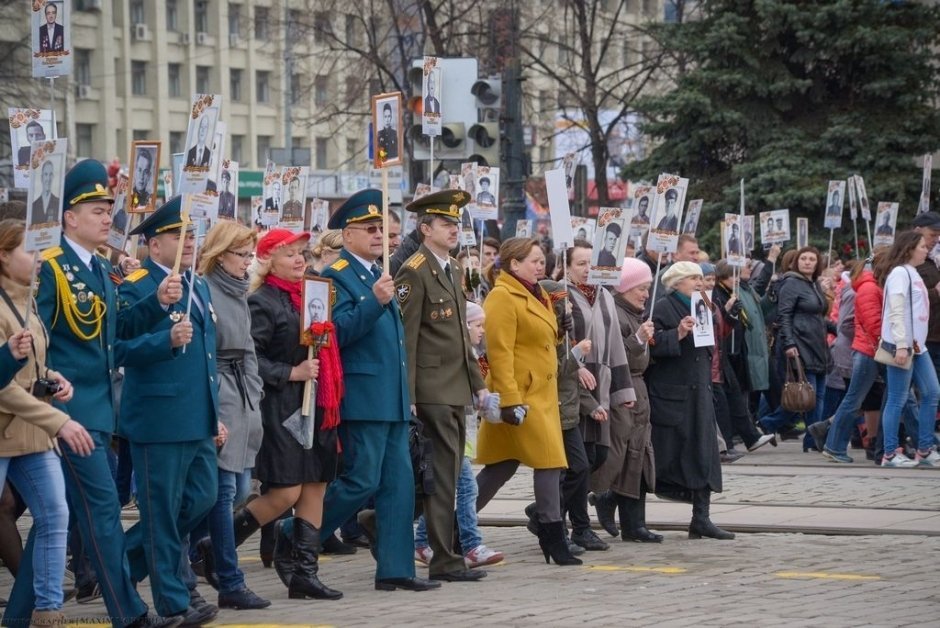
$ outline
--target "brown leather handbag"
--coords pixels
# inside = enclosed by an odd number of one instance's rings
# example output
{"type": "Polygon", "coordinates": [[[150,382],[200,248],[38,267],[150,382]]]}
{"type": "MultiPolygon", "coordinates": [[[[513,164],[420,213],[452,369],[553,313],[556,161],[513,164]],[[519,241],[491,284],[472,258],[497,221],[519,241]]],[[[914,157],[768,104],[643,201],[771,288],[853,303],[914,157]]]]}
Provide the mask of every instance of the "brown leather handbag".
{"type": "Polygon", "coordinates": [[[788,411],[798,413],[804,413],[812,411],[816,404],[816,394],[814,389],[807,379],[800,358],[787,358],[786,369],[786,377],[781,396],[781,406],[788,411]]]}

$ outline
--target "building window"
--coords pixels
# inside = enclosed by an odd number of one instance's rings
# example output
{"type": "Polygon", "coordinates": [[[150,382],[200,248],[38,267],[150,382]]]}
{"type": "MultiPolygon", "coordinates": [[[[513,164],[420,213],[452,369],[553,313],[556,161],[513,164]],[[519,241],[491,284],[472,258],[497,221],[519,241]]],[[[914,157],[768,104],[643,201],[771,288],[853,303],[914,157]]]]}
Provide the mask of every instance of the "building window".
{"type": "Polygon", "coordinates": [[[196,92],[202,94],[207,94],[211,93],[211,86],[210,67],[206,66],[196,66],[196,92]]]}
{"type": "Polygon", "coordinates": [[[231,135],[230,138],[231,142],[230,151],[230,156],[233,161],[241,163],[243,156],[244,135],[231,135]]]}
{"type": "Polygon", "coordinates": [[[348,13],[345,17],[345,37],[347,46],[354,46],[358,45],[356,21],[356,16],[348,13]]]}
{"type": "Polygon", "coordinates": [[[80,85],[85,85],[90,86],[92,82],[91,77],[91,58],[92,50],[89,49],[75,48],[75,76],[76,82],[80,85]]]}
{"type": "Polygon", "coordinates": [[[299,73],[291,74],[290,85],[290,100],[291,104],[298,104],[301,100],[303,90],[302,83],[302,77],[299,73]]]}
{"type": "Polygon", "coordinates": [[[169,31],[174,32],[178,30],[178,4],[177,0],[165,0],[166,8],[166,29],[169,31]]]}
{"type": "Polygon", "coordinates": [[[151,139],[150,134],[152,133],[148,130],[134,130],[132,134],[133,141],[145,141],[151,139]]]}
{"type": "Polygon", "coordinates": [[[315,161],[315,167],[320,170],[328,169],[328,140],[325,138],[316,138],[315,143],[316,150],[315,161]]]}
{"type": "Polygon", "coordinates": [[[264,7],[255,7],[254,12],[254,33],[255,39],[262,41],[267,41],[269,36],[269,27],[268,8],[264,7]]]}
{"type": "Polygon", "coordinates": [[[169,146],[171,154],[176,154],[184,152],[184,147],[185,133],[181,132],[171,131],[169,135],[169,146]]]}
{"type": "Polygon", "coordinates": [[[241,34],[241,4],[229,3],[228,8],[228,21],[229,35],[238,36],[241,34]]]}
{"type": "Polygon", "coordinates": [[[314,13],[314,31],[315,41],[320,42],[324,42],[328,40],[328,36],[332,34],[332,27],[329,13],[327,12],[319,11],[314,13]]]}
{"type": "Polygon", "coordinates": [[[240,69],[231,68],[230,71],[230,92],[229,96],[231,101],[236,102],[240,102],[242,99],[242,79],[243,71],[240,69]]]}
{"type": "Polygon", "coordinates": [[[131,0],[129,8],[130,20],[132,24],[147,24],[144,0],[131,0]]]}
{"type": "Polygon", "coordinates": [[[260,103],[266,103],[270,102],[270,72],[266,71],[256,71],[256,100],[260,103]]]}
{"type": "Polygon", "coordinates": [[[88,124],[78,123],[76,126],[76,157],[81,158],[91,157],[93,154],[93,146],[94,124],[88,124]]]}
{"type": "Polygon", "coordinates": [[[132,94],[134,95],[143,96],[147,94],[147,78],[146,74],[147,64],[143,61],[132,61],[131,75],[132,81],[132,94]]]}
{"type": "Polygon", "coordinates": [[[196,0],[194,8],[195,20],[195,29],[197,33],[209,33],[208,0],[196,0]]]}
{"type": "Polygon", "coordinates": [[[291,10],[288,12],[287,33],[288,42],[293,43],[302,37],[304,30],[302,20],[302,12],[298,10],[291,10]]]}
{"type": "Polygon", "coordinates": [[[262,168],[266,165],[270,149],[272,138],[271,136],[265,136],[259,135],[257,138],[257,156],[256,163],[258,168],[262,168]]]}
{"type": "Polygon", "coordinates": [[[347,76],[345,80],[345,100],[348,105],[354,103],[359,96],[360,81],[358,77],[354,76],[347,76]]]}
{"type": "Polygon", "coordinates": [[[168,95],[173,98],[178,98],[182,97],[181,78],[181,65],[177,63],[170,63],[168,66],[168,95]]]}
{"type": "Polygon", "coordinates": [[[329,103],[329,77],[326,75],[318,75],[315,79],[315,92],[314,97],[316,106],[321,107],[326,107],[329,103]]]}
{"type": "Polygon", "coordinates": [[[347,138],[346,141],[347,161],[354,163],[358,158],[359,149],[357,140],[354,138],[347,138]]]}

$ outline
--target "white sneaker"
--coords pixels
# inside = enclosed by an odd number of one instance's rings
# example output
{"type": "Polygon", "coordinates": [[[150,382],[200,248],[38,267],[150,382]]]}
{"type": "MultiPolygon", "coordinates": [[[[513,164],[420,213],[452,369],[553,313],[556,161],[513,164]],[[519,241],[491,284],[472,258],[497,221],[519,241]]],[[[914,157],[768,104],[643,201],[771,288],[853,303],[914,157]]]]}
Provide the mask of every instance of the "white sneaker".
{"type": "Polygon", "coordinates": [[[903,453],[903,448],[898,448],[890,459],[886,456],[882,458],[881,467],[910,468],[915,467],[919,464],[916,461],[909,458],[903,453]]]}
{"type": "Polygon", "coordinates": [[[415,550],[414,557],[415,561],[427,566],[430,562],[433,556],[433,551],[430,547],[424,546],[426,547],[416,548],[415,550]]]}
{"type": "Polygon", "coordinates": [[[482,544],[464,554],[465,562],[468,568],[473,568],[498,563],[504,559],[504,553],[492,550],[482,544]]]}
{"type": "Polygon", "coordinates": [[[940,454],[938,454],[935,447],[931,447],[928,451],[928,454],[924,455],[918,451],[915,457],[916,464],[919,466],[924,466],[935,467],[940,466],[940,454]]]}

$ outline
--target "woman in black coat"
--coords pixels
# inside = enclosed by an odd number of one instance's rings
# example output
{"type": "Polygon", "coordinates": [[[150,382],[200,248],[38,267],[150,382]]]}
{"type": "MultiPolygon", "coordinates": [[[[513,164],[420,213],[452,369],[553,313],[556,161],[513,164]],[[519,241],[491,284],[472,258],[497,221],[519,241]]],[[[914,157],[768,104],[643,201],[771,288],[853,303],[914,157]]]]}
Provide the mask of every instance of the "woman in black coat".
{"type": "MultiPolygon", "coordinates": [[[[816,392],[816,404],[813,410],[806,413],[804,419],[806,427],[822,419],[826,377],[829,354],[827,339],[827,329],[832,325],[832,332],[836,331],[834,325],[826,319],[828,303],[817,282],[822,270],[821,256],[815,247],[804,247],[797,252],[779,289],[777,304],[778,335],[775,349],[778,362],[778,370],[781,375],[785,373],[788,361],[797,360],[801,362],[807,378],[816,392]]],[[[795,416],[781,407],[774,413],[763,418],[761,422],[766,432],[772,433],[787,423],[796,423],[795,416]]],[[[804,452],[815,446],[808,432],[804,436],[804,452]]]]}
{"type": "Polygon", "coordinates": [[[702,291],[703,281],[700,266],[690,262],[677,262],[663,274],[663,284],[672,292],[655,303],[652,316],[655,332],[650,347],[651,364],[646,374],[651,411],[652,441],[655,457],[656,493],[662,497],[692,502],[693,514],[689,529],[689,538],[733,539],[734,535],[713,525],[709,515],[711,493],[722,491],[722,482],[711,381],[712,347],[696,348],[691,333],[696,321],[691,315],[691,294],[702,291]]]}

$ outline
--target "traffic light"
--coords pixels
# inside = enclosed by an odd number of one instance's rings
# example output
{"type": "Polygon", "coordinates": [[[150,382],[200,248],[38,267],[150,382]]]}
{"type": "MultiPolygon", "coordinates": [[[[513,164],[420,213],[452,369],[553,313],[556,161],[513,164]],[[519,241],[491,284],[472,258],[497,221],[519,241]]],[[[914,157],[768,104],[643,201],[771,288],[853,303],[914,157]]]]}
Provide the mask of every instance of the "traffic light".
{"type": "MultiPolygon", "coordinates": [[[[436,86],[440,101],[441,123],[441,135],[434,139],[434,160],[466,160],[473,150],[472,144],[467,137],[467,131],[477,120],[477,109],[473,98],[468,97],[467,91],[470,84],[466,77],[477,77],[477,60],[472,58],[438,58],[437,65],[440,70],[440,84],[436,86]]],[[[430,138],[422,133],[422,115],[424,108],[422,93],[424,77],[424,59],[414,59],[407,75],[410,95],[407,104],[412,117],[408,132],[413,142],[413,159],[426,160],[430,159],[430,138]]]]}
{"type": "Polygon", "coordinates": [[[500,138],[499,123],[495,122],[483,122],[473,125],[470,129],[468,135],[473,142],[475,148],[469,159],[481,165],[498,167],[500,158],[500,138]]]}
{"type": "Polygon", "coordinates": [[[501,105],[501,81],[497,78],[491,78],[489,79],[481,79],[475,82],[471,88],[471,93],[476,97],[478,109],[500,109],[501,105]]]}

